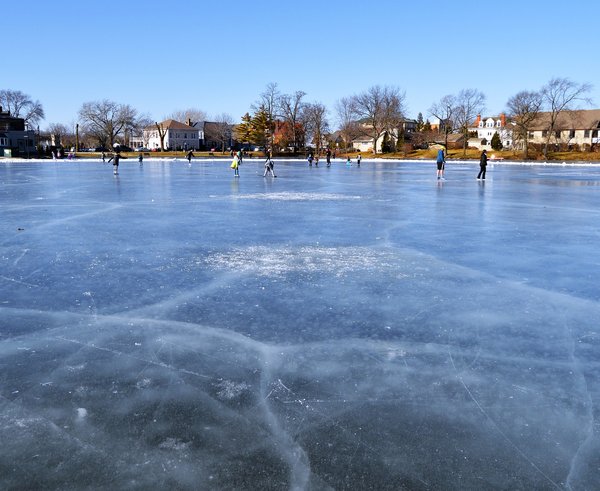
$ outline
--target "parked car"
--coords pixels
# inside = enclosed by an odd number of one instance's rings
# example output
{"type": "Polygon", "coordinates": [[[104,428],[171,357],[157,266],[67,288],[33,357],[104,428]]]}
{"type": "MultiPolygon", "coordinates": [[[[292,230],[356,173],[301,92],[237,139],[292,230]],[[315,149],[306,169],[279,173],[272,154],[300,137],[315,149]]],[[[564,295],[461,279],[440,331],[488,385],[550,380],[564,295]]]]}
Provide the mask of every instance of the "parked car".
{"type": "Polygon", "coordinates": [[[138,147],[133,150],[136,152],[148,152],[149,150],[148,148],[144,147],[138,147]]]}

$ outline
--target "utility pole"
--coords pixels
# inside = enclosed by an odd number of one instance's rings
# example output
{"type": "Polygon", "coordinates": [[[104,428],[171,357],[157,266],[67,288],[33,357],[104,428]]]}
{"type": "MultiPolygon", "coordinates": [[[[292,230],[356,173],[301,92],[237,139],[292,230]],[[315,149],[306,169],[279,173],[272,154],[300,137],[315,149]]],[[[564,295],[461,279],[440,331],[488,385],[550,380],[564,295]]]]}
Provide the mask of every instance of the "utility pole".
{"type": "Polygon", "coordinates": [[[76,139],[75,152],[76,154],[79,150],[79,125],[77,122],[76,127],[76,139]]]}

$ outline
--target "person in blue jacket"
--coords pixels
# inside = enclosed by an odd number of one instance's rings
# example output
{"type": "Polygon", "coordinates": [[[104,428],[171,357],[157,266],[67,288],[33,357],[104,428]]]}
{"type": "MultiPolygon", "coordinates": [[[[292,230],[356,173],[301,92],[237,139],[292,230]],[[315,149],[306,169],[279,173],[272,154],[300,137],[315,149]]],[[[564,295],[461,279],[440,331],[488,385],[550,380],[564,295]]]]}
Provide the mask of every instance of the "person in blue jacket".
{"type": "Polygon", "coordinates": [[[438,151],[436,162],[437,166],[437,179],[444,179],[445,157],[443,148],[438,151]]]}

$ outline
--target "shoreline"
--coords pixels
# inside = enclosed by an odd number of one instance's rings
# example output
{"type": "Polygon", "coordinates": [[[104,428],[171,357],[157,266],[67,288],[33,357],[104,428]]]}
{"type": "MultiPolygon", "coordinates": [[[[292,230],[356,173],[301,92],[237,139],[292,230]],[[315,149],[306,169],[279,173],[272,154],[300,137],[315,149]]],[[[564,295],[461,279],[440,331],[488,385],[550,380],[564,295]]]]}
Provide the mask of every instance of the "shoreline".
{"type": "MultiPolygon", "coordinates": [[[[600,160],[549,160],[545,161],[537,160],[517,160],[501,159],[488,161],[489,166],[499,165],[530,166],[549,166],[562,167],[569,166],[600,167],[600,160]]],[[[12,164],[35,163],[45,164],[92,163],[101,163],[112,165],[108,161],[104,162],[98,157],[78,157],[70,159],[22,158],[6,158],[0,157],[0,164],[12,164]]],[[[435,159],[415,158],[411,159],[389,158],[376,158],[363,158],[361,163],[420,163],[430,165],[435,164],[435,159]]],[[[166,156],[164,157],[145,157],[143,163],[188,162],[185,157],[166,156]]],[[[206,157],[202,156],[193,158],[191,163],[220,162],[229,163],[231,158],[227,156],[214,156],[206,157]]],[[[466,164],[479,165],[479,160],[466,158],[467,159],[447,159],[446,164],[466,164]]],[[[273,161],[306,164],[306,158],[286,158],[274,157],[273,161]]],[[[121,161],[121,165],[134,164],[139,164],[138,159],[132,157],[121,161]]],[[[265,157],[246,157],[245,162],[263,162],[265,157]]],[[[332,164],[346,165],[346,159],[332,159],[332,164]]],[[[356,162],[352,161],[354,167],[356,162]]]]}

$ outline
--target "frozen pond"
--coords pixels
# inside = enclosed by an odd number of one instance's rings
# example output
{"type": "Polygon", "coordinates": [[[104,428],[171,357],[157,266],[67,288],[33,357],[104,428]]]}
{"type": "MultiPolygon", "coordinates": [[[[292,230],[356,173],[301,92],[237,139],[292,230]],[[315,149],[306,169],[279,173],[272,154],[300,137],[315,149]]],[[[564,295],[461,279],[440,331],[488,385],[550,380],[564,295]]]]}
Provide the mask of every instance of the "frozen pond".
{"type": "Polygon", "coordinates": [[[243,163],[237,180],[224,161],[127,161],[113,177],[111,165],[98,162],[0,163],[0,489],[308,489],[444,489],[600,489],[600,166],[490,165],[486,182],[477,181],[478,164],[448,163],[445,182],[435,180],[435,163],[363,163],[360,168],[338,161],[330,168],[276,160],[276,179],[263,177],[262,160],[243,163]]]}

